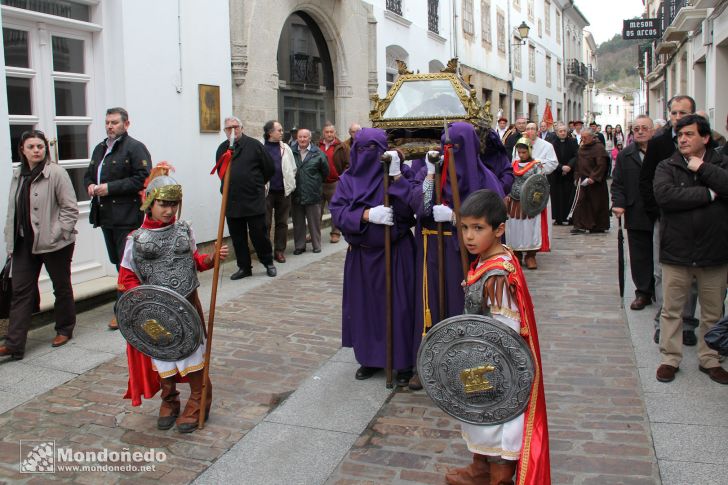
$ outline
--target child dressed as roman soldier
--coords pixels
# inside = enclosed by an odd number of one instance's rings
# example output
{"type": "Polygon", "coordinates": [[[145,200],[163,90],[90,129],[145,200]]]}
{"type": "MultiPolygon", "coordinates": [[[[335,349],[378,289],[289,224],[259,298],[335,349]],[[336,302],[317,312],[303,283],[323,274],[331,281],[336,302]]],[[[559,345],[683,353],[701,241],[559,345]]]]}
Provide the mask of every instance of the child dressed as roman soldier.
{"type": "MultiPolygon", "coordinates": [[[[176,292],[187,299],[197,311],[204,328],[203,312],[197,293],[199,283],[196,272],[213,268],[213,255],[199,254],[195,242],[194,232],[189,224],[176,218],[182,201],[182,187],[169,174],[170,166],[161,161],[152,171],[144,191],[145,198],[141,208],[145,213],[143,225],[128,236],[118,278],[118,290],[124,292],[140,285],[154,285],[164,287],[176,292]]],[[[140,406],[142,397],[150,400],[161,387],[161,404],[157,426],[163,430],[169,429],[176,423],[178,432],[187,433],[194,431],[198,425],[203,387],[205,339],[190,356],[178,361],[164,361],[151,358],[127,343],[129,378],[127,393],[124,397],[131,399],[133,406],[140,406]],[[182,414],[177,386],[181,382],[187,382],[192,390],[182,414]]],[[[208,379],[206,388],[207,396],[205,414],[209,414],[212,387],[208,379]]],[[[219,249],[220,260],[224,259],[228,253],[227,245],[219,249]]]]}
{"type": "Polygon", "coordinates": [[[468,467],[452,470],[445,476],[449,485],[473,485],[478,484],[511,485],[515,482],[520,485],[547,485],[551,484],[547,424],[539,344],[533,307],[526,281],[517,258],[500,242],[505,230],[507,216],[505,205],[499,195],[489,190],[479,190],[469,196],[461,207],[461,226],[465,245],[469,253],[479,257],[472,265],[465,283],[465,313],[489,315],[520,334],[530,349],[536,367],[533,382],[525,411],[509,421],[495,425],[479,425],[461,422],[462,435],[473,455],[473,462],[468,467]]]}

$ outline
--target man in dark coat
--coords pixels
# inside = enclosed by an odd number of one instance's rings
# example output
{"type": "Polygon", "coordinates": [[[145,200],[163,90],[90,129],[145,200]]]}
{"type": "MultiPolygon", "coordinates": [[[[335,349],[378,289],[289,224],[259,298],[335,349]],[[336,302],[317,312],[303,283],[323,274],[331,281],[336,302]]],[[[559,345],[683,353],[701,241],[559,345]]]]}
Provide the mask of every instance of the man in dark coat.
{"type": "Polygon", "coordinates": [[[362,129],[361,125],[355,122],[351,124],[348,131],[350,136],[346,141],[336,146],[333,157],[334,166],[340,175],[344,173],[344,171],[348,169],[349,165],[351,147],[358,132],[362,129]]]}
{"type": "Polygon", "coordinates": [[[643,207],[643,203],[639,191],[639,176],[648,143],[654,132],[652,119],[645,115],[639,115],[633,124],[634,141],[618,154],[614,171],[611,189],[613,206],[612,210],[616,217],[625,217],[625,226],[628,232],[628,242],[632,280],[635,285],[635,298],[629,307],[633,310],[641,310],[651,304],[654,293],[653,240],[653,224],[643,207]]]}
{"type": "Polygon", "coordinates": [[[510,157],[517,142],[523,135],[526,129],[528,123],[528,119],[524,116],[519,116],[516,121],[513,127],[506,132],[503,138],[503,143],[505,147],[506,152],[510,157]]]}
{"type": "MultiPolygon", "coordinates": [[[[655,133],[648,143],[640,174],[639,190],[644,205],[644,209],[654,224],[653,237],[653,255],[657,256],[660,252],[660,212],[653,193],[653,184],[656,168],[660,162],[669,158],[677,151],[677,134],[673,128],[681,118],[695,112],[696,106],[694,100],[690,96],[677,95],[668,102],[668,106],[670,118],[669,123],[655,133]]],[[[687,302],[683,312],[683,343],[692,347],[698,342],[694,332],[699,323],[695,316],[697,301],[697,288],[693,287],[690,297],[687,302]]],[[[653,263],[655,279],[655,294],[657,305],[661,309],[663,302],[662,277],[662,269],[659,259],[653,263]]],[[[658,344],[660,331],[659,320],[659,309],[654,321],[655,328],[654,341],[658,344]]]]}
{"type": "MultiPolygon", "coordinates": [[[[260,142],[243,134],[242,122],[237,117],[227,117],[224,123],[224,129],[227,137],[234,133],[234,152],[229,168],[231,172],[226,217],[237,260],[238,270],[230,276],[233,281],[253,275],[248,240],[249,235],[254,247],[258,260],[265,266],[268,277],[276,277],[277,271],[273,263],[273,251],[266,227],[266,200],[265,185],[271,178],[275,171],[274,162],[260,142]]],[[[229,141],[224,141],[217,149],[215,160],[219,159],[229,147],[229,141]]]]}
{"type": "Polygon", "coordinates": [[[609,161],[604,146],[598,141],[591,128],[583,128],[581,132],[581,144],[577,153],[577,162],[574,175],[579,187],[576,205],[573,216],[574,229],[570,232],[574,234],[593,233],[602,233],[609,229],[609,198],[606,180],[606,172],[609,161]]]}
{"type": "MultiPolygon", "coordinates": [[[[94,228],[101,226],[110,262],[119,269],[128,234],[140,226],[145,214],[140,210],[141,202],[140,194],[151,167],[151,155],[143,143],[129,136],[127,131],[130,124],[128,113],[124,108],[117,107],[107,109],[105,123],[107,138],[97,145],[92,152],[91,161],[84,176],[84,184],[91,200],[90,221],[94,228]]],[[[113,331],[118,327],[115,316],[108,325],[113,331]]]]}
{"type": "Polygon", "coordinates": [[[661,363],[655,376],[659,382],[673,381],[682,359],[681,324],[681,312],[688,298],[693,280],[697,280],[698,294],[701,311],[698,344],[699,369],[719,384],[728,385],[728,372],[720,366],[717,352],[708,348],[703,337],[722,316],[726,287],[726,275],[728,271],[728,201],[728,159],[718,154],[712,149],[710,124],[699,115],[686,115],[674,125],[678,136],[679,151],[658,165],[654,181],[654,195],[661,212],[660,258],[663,268],[664,301],[660,319],[660,342],[661,363]]]}
{"type": "Polygon", "coordinates": [[[568,217],[573,201],[575,190],[573,173],[576,163],[576,156],[579,148],[575,139],[569,135],[566,125],[559,123],[556,128],[555,135],[550,141],[554,147],[558,162],[558,166],[548,177],[550,183],[551,189],[550,195],[552,208],[552,217],[557,225],[568,224],[568,217]]]}
{"type": "Polygon", "coordinates": [[[314,253],[321,253],[321,212],[323,193],[323,184],[329,174],[329,164],[325,153],[311,143],[311,131],[302,127],[297,134],[297,144],[293,149],[294,158],[297,167],[296,178],[296,188],[292,195],[292,220],[294,228],[294,255],[299,255],[306,251],[306,226],[308,226],[314,253]]]}

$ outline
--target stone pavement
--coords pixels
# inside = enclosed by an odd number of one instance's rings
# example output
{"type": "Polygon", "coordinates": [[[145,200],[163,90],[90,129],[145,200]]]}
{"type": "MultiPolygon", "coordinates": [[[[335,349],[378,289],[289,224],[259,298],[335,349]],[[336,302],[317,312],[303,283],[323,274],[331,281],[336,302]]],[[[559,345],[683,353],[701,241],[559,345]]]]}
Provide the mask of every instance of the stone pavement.
{"type": "MultiPolygon", "coordinates": [[[[48,479],[77,483],[166,483],[323,484],[327,485],[441,483],[448,468],[465,465],[470,460],[455,421],[436,408],[423,392],[385,391],[381,376],[362,383],[352,379],[356,366],[349,349],[339,349],[341,272],[345,245],[325,246],[323,255],[292,256],[277,279],[257,278],[243,280],[244,287],[224,283],[216,320],[212,374],[215,393],[212,416],[205,429],[187,436],[155,430],[158,397],[135,409],[120,399],[126,384],[126,367],[117,333],[103,332],[92,338],[83,336],[105,324],[108,307],[81,314],[79,330],[69,346],[49,351],[52,328],[34,332],[33,359],[0,364],[0,404],[19,390],[25,392],[20,405],[0,415],[0,481],[40,483],[48,479]],[[58,472],[44,476],[18,474],[19,439],[50,440],[74,450],[163,450],[168,457],[151,472],[58,472]]],[[[637,312],[620,310],[616,286],[616,234],[569,236],[567,227],[554,227],[554,252],[539,256],[539,271],[527,272],[539,324],[550,427],[553,483],[560,484],[663,484],[725,483],[727,442],[725,389],[697,371],[693,349],[686,351],[684,370],[671,385],[654,381],[658,349],[651,342],[653,309],[637,312]]]]}

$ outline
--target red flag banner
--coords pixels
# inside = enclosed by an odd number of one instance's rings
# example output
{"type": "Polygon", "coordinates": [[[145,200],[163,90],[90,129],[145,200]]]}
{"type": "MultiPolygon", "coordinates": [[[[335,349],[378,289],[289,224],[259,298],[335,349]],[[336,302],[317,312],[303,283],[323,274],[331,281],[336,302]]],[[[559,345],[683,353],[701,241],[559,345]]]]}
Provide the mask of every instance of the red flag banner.
{"type": "Polygon", "coordinates": [[[554,124],[554,121],[549,102],[548,104],[547,102],[542,120],[548,124],[549,128],[550,127],[554,124]]]}

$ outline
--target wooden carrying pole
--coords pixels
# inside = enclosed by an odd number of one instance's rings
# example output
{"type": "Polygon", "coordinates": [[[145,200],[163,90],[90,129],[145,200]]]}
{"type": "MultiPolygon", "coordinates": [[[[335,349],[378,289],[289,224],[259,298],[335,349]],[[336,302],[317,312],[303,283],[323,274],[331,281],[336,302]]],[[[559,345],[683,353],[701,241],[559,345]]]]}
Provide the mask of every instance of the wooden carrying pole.
{"type": "MultiPolygon", "coordinates": [[[[384,229],[385,241],[385,282],[386,302],[385,306],[386,318],[386,350],[386,362],[385,366],[386,380],[386,388],[390,389],[393,388],[393,320],[392,307],[393,305],[391,263],[391,227],[385,224],[384,229]]],[[[391,156],[385,152],[381,158],[383,169],[383,205],[388,208],[390,204],[388,191],[390,179],[389,174],[389,167],[391,160],[391,156]]]]}
{"type": "MultiPolygon", "coordinates": [[[[456,220],[456,228],[459,245],[461,262],[464,278],[467,279],[469,268],[469,264],[468,255],[460,229],[461,225],[460,211],[461,205],[454,155],[452,151],[452,146],[448,150],[448,176],[450,183],[456,220]]],[[[445,145],[451,145],[447,120],[444,124],[445,140],[445,145]]]]}
{"type": "MultiPolygon", "coordinates": [[[[232,160],[232,153],[233,149],[231,144],[228,152],[231,156],[224,177],[217,237],[215,245],[213,277],[206,336],[207,338],[205,352],[203,374],[203,385],[198,425],[198,429],[204,428],[206,416],[207,395],[213,332],[216,304],[216,298],[219,278],[220,266],[220,258],[219,251],[222,244],[225,221],[225,217],[228,198],[232,160]]],[[[223,163],[220,169],[221,171],[226,165],[223,163]]]]}
{"type": "MultiPolygon", "coordinates": [[[[445,292],[444,257],[444,241],[443,224],[437,221],[436,227],[437,233],[436,237],[437,245],[437,258],[438,280],[438,323],[445,319],[445,292]]],[[[442,164],[439,154],[428,161],[435,164],[435,178],[434,182],[435,196],[435,201],[437,205],[442,205],[442,189],[441,184],[442,164]]]]}

